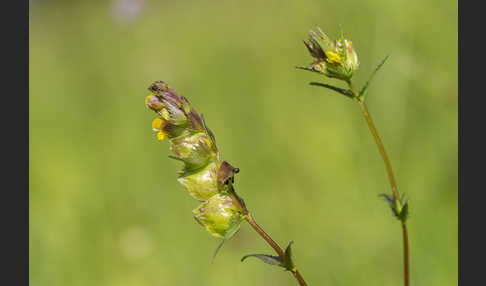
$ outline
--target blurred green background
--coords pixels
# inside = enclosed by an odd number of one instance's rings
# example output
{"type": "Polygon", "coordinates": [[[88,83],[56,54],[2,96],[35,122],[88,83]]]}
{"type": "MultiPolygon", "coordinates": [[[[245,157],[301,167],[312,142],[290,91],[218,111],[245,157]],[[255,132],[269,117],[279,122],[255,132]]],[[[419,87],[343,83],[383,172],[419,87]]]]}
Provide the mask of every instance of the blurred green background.
{"type": "Polygon", "coordinates": [[[370,87],[367,103],[392,161],[400,191],[410,195],[411,285],[457,285],[458,232],[457,169],[457,1],[425,1],[310,1],[129,1],[30,1],[30,279],[31,285],[95,285],[112,286],[161,285],[298,285],[289,274],[250,258],[242,264],[238,259],[249,253],[274,253],[246,223],[235,237],[225,245],[212,265],[211,256],[219,242],[195,222],[190,211],[198,205],[176,180],[180,164],[167,158],[169,142],[157,142],[150,126],[155,115],[143,105],[149,83],[162,79],[191,101],[214,132],[223,158],[242,170],[236,177],[236,187],[259,223],[282,247],[294,239],[295,261],[309,285],[402,285],[402,246],[400,226],[378,194],[390,191],[384,166],[357,103],[328,90],[307,85],[312,80],[343,86],[337,81],[293,68],[313,61],[301,42],[317,24],[335,38],[341,26],[357,51],[362,66],[353,79],[359,87],[387,53],[391,56],[370,87]]]}

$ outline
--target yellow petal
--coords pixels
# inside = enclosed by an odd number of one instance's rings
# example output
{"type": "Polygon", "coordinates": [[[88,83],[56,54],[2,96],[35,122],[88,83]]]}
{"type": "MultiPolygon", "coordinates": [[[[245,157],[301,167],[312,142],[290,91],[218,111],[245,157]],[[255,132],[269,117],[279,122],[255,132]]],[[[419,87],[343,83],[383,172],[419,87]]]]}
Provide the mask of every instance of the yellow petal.
{"type": "Polygon", "coordinates": [[[342,62],[342,60],[340,56],[335,52],[330,51],[326,51],[325,53],[327,57],[327,59],[330,63],[337,64],[341,64],[342,62]]]}
{"type": "Polygon", "coordinates": [[[153,96],[155,95],[152,93],[150,95],[146,96],[145,101],[146,106],[148,103],[149,105],[149,103],[148,99],[153,96]]]}
{"type": "Polygon", "coordinates": [[[162,124],[164,123],[163,119],[162,119],[158,117],[154,119],[152,123],[152,129],[155,131],[160,131],[162,128],[162,124]]]}
{"type": "Polygon", "coordinates": [[[165,132],[161,131],[160,130],[157,134],[157,140],[162,141],[160,140],[164,140],[167,136],[167,134],[165,132]]]}

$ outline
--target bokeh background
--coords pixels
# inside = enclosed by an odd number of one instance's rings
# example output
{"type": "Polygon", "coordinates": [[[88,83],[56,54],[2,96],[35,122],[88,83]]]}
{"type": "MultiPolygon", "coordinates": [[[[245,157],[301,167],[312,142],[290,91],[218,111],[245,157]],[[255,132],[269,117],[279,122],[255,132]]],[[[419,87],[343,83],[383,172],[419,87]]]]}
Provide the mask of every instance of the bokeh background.
{"type": "Polygon", "coordinates": [[[215,133],[222,157],[242,170],[236,177],[236,188],[263,227],[283,247],[292,239],[295,259],[309,285],[402,285],[402,246],[400,226],[378,194],[390,191],[384,166],[357,103],[328,90],[307,85],[314,80],[342,86],[339,82],[293,68],[312,62],[302,42],[310,29],[318,25],[332,36],[337,36],[341,27],[358,52],[361,64],[354,80],[359,87],[387,53],[391,56],[371,85],[367,101],[394,168],[400,191],[410,195],[411,285],[457,285],[458,232],[457,169],[457,2],[452,0],[412,1],[314,1],[310,0],[182,1],[127,0],[105,1],[30,1],[30,21],[30,281],[33,286],[67,285],[71,286],[202,285],[297,285],[289,274],[251,258],[241,264],[240,257],[250,253],[274,253],[246,223],[232,240],[224,246],[213,264],[210,258],[219,242],[195,222],[190,211],[198,205],[176,180],[180,164],[167,158],[169,142],[157,142],[150,126],[155,114],[143,106],[148,86],[153,80],[163,80],[189,99],[215,133]]]}

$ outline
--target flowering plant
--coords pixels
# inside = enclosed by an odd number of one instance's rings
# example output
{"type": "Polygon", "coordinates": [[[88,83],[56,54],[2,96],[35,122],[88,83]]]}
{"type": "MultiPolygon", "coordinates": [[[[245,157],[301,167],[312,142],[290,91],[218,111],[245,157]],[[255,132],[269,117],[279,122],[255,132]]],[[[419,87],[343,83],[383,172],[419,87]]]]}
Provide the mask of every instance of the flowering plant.
{"type": "MultiPolygon", "coordinates": [[[[291,241],[284,252],[256,222],[241,197],[237,195],[234,186],[234,179],[239,170],[220,158],[214,134],[207,126],[203,117],[199,115],[186,98],[180,95],[163,81],[157,81],[149,86],[150,94],[146,97],[145,104],[158,115],[152,122],[152,128],[156,133],[157,140],[167,139],[174,155],[168,157],[183,162],[183,167],[179,174],[178,180],[194,199],[201,203],[193,212],[195,220],[213,236],[224,239],[216,250],[215,255],[222,245],[238,231],[242,222],[247,221],[260,236],[277,252],[278,256],[262,254],[251,254],[243,257],[242,261],[249,257],[255,257],[268,264],[282,267],[293,275],[301,285],[307,285],[292,259],[291,241]]],[[[365,103],[365,93],[373,77],[386,61],[388,56],[380,63],[358,93],[351,80],[359,65],[358,57],[351,41],[343,37],[333,41],[318,27],[317,32],[310,30],[309,39],[304,43],[311,56],[315,59],[309,66],[298,68],[317,73],[346,82],[349,88],[342,88],[319,82],[311,82],[311,85],[325,87],[357,101],[359,104],[385,164],[392,190],[391,194],[381,194],[389,204],[393,214],[401,222],[403,234],[405,286],[409,286],[408,237],[406,223],[408,216],[408,200],[404,195],[400,196],[387,154],[365,103]]]]}
{"type": "Polygon", "coordinates": [[[202,203],[193,211],[195,220],[213,236],[223,239],[213,255],[213,259],[220,247],[238,231],[242,222],[247,221],[267,242],[277,252],[278,256],[262,254],[251,254],[243,257],[242,261],[249,257],[255,257],[268,264],[280,266],[291,272],[301,285],[306,285],[304,280],[294,264],[291,253],[291,242],[284,252],[256,222],[247,208],[242,198],[237,195],[234,188],[234,175],[240,171],[225,161],[221,161],[214,134],[207,126],[203,117],[199,115],[186,98],[180,95],[163,81],[157,81],[149,86],[150,95],[146,96],[145,105],[158,115],[152,122],[152,128],[156,133],[157,140],[169,139],[170,148],[175,155],[170,157],[183,163],[183,167],[179,174],[178,180],[193,198],[202,203]]]}

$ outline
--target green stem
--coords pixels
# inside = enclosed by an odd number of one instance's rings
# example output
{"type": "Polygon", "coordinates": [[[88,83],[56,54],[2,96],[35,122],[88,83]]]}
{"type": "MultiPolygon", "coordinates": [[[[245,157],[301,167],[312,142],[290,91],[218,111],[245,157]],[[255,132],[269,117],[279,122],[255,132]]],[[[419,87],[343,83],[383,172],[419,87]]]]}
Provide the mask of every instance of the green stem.
{"type": "MultiPolygon", "coordinates": [[[[284,252],[276,242],[259,226],[253,218],[251,214],[242,201],[236,194],[235,190],[232,187],[231,190],[230,195],[245,216],[247,221],[258,234],[276,251],[280,258],[284,261],[286,260],[284,252]]],[[[307,285],[299,271],[297,270],[291,272],[298,282],[300,286],[307,286],[307,285]]]]}
{"type": "MultiPolygon", "coordinates": [[[[249,212],[247,215],[247,220],[249,223],[255,230],[277,253],[282,260],[283,261],[285,261],[285,256],[284,252],[272,238],[255,222],[251,214],[249,212]]],[[[296,270],[291,272],[301,286],[308,286],[301,275],[298,270],[296,270]]]]}
{"type": "MultiPolygon", "coordinates": [[[[364,101],[359,95],[356,91],[351,81],[348,81],[348,84],[356,100],[358,100],[363,114],[368,124],[370,130],[375,140],[380,153],[383,159],[392,189],[392,191],[397,209],[401,209],[400,202],[400,197],[395,179],[393,173],[392,169],[391,164],[385,150],[384,146],[382,142],[364,101]]],[[[407,227],[404,221],[402,221],[403,244],[404,256],[404,285],[409,286],[409,257],[408,234],[407,227]]]]}
{"type": "Polygon", "coordinates": [[[408,231],[405,222],[402,222],[403,245],[404,257],[404,285],[407,286],[409,285],[409,254],[408,235],[408,231]]]}

